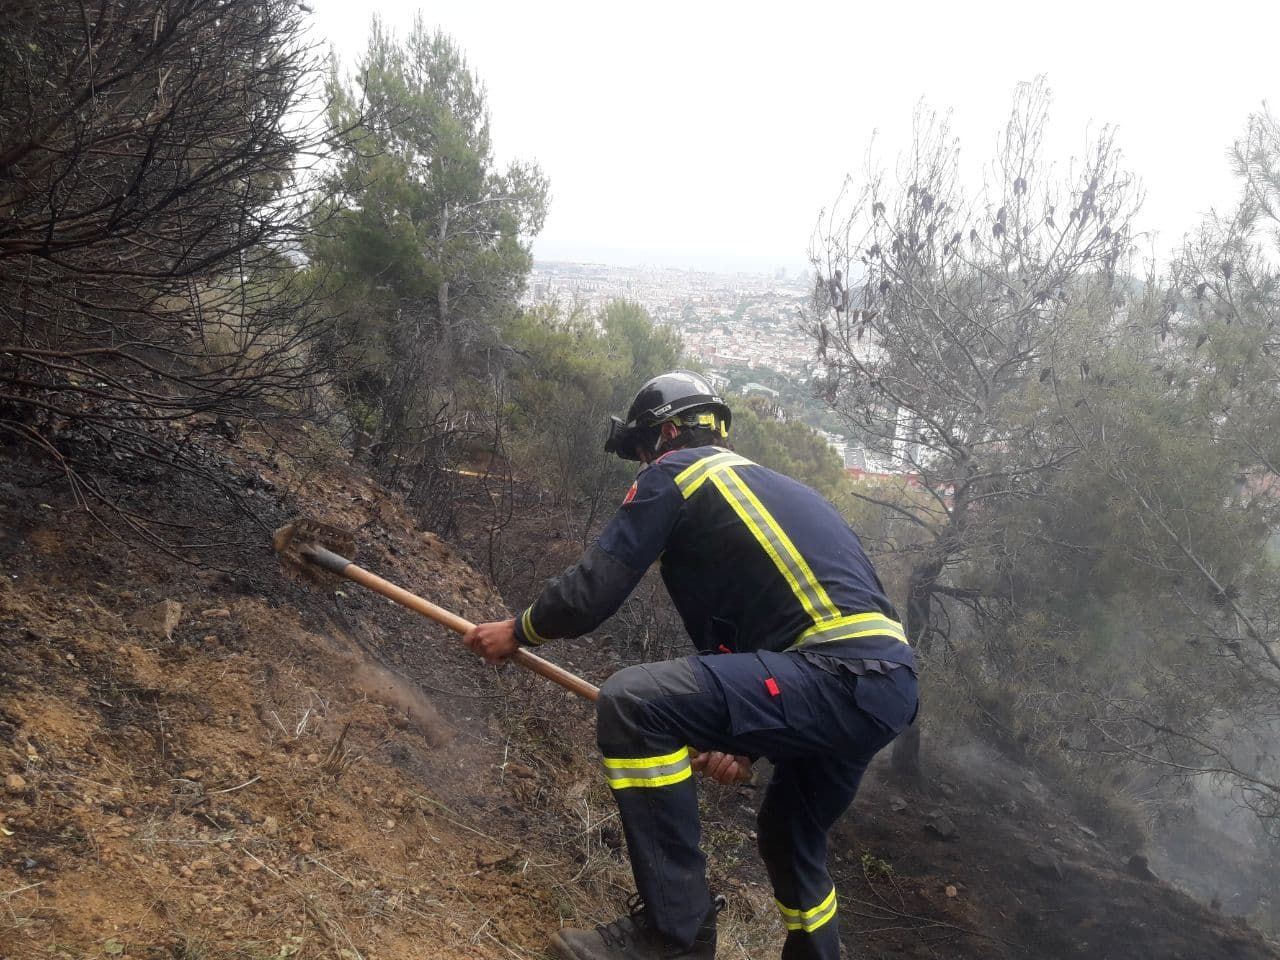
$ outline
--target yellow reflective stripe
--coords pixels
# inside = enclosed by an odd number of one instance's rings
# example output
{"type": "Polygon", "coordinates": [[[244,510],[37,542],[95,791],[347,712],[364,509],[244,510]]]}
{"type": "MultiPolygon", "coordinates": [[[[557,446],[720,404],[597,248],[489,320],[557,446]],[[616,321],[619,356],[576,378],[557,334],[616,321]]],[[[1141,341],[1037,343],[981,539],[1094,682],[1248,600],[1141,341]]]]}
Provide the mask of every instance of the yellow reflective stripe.
{"type": "Polygon", "coordinates": [[[698,461],[677,475],[674,480],[683,497],[687,499],[693,495],[710,476],[722,469],[739,465],[749,465],[750,461],[730,451],[723,451],[698,461]]]}
{"type": "Polygon", "coordinates": [[[692,770],[690,766],[686,766],[679,771],[670,774],[654,777],[611,779],[608,785],[614,790],[637,787],[652,788],[665,786],[680,782],[692,776],[692,770]]]}
{"type": "Polygon", "coordinates": [[[875,635],[890,635],[904,643],[908,642],[904,629],[900,623],[877,612],[867,612],[839,617],[833,620],[823,620],[806,630],[789,649],[815,644],[875,635]]]}
{"type": "Polygon", "coordinates": [[[689,757],[689,751],[687,746],[665,755],[645,758],[603,758],[604,766],[609,769],[633,769],[660,766],[670,764],[689,757]]]}
{"type": "Polygon", "coordinates": [[[698,460],[675,476],[675,481],[678,486],[683,486],[693,474],[707,467],[714,460],[725,457],[731,454],[731,451],[727,451],[717,447],[713,447],[717,452],[709,456],[698,460]]]}
{"type": "Polygon", "coordinates": [[[541,645],[547,641],[537,633],[532,624],[531,617],[531,607],[525,609],[521,617],[521,623],[523,632],[527,641],[534,645],[541,645]]]}
{"type": "MultiPolygon", "coordinates": [[[[839,617],[839,611],[798,550],[756,496],[735,472],[727,471],[727,477],[745,496],[784,549],[800,574],[802,583],[813,595],[828,617],[839,617]]],[[[815,614],[815,620],[820,618],[815,614]]]]}
{"type": "Polygon", "coordinates": [[[686,746],[663,756],[637,758],[604,758],[603,762],[610,787],[615,790],[636,787],[661,787],[680,782],[690,777],[692,772],[689,750],[686,746]]]}
{"type": "Polygon", "coordinates": [[[789,930],[802,930],[810,933],[818,929],[832,919],[837,913],[836,891],[833,885],[832,891],[819,905],[808,910],[799,910],[786,907],[779,901],[775,901],[782,916],[785,927],[789,930]]]}
{"type": "Polygon", "coordinates": [[[779,901],[775,900],[779,910],[787,918],[793,918],[808,919],[827,909],[836,900],[836,891],[833,885],[832,890],[820,904],[807,910],[795,908],[788,908],[779,901]]]}
{"type": "Polygon", "coordinates": [[[773,560],[775,565],[785,578],[804,609],[815,622],[839,618],[839,612],[798,551],[760,501],[746,486],[734,471],[726,469],[715,473],[711,479],[733,509],[773,560]]]}

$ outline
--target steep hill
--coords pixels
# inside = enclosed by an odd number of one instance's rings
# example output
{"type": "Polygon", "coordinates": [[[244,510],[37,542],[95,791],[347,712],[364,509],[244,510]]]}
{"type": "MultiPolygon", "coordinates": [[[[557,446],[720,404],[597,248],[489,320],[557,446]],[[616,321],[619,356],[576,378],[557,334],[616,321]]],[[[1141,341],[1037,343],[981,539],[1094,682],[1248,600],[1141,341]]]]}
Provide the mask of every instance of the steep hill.
{"type": "MultiPolygon", "coordinates": [[[[507,610],[489,583],[435,536],[417,530],[402,504],[310,431],[225,435],[199,419],[172,427],[252,505],[252,517],[222,491],[134,463],[116,463],[107,486],[127,509],[169,524],[174,553],[110,537],[40,465],[0,450],[0,826],[0,956],[8,958],[479,958],[542,957],[549,932],[561,923],[595,923],[619,913],[630,884],[613,807],[596,773],[590,709],[538,679],[477,663],[448,632],[354,586],[322,591],[284,577],[268,547],[270,529],[298,513],[355,528],[364,564],[470,619],[501,617],[507,610]]],[[[846,938],[854,956],[935,958],[1264,958],[1280,956],[1251,930],[1213,913],[1152,877],[1072,819],[1034,777],[1002,775],[975,755],[936,760],[943,773],[925,793],[888,783],[874,770],[859,802],[842,823],[834,858],[846,938]]],[[[776,957],[781,935],[750,839],[757,788],[707,786],[704,803],[714,882],[731,899],[722,932],[723,957],[776,957]]],[[[599,682],[620,662],[608,643],[562,643],[551,655],[599,682]]]]}

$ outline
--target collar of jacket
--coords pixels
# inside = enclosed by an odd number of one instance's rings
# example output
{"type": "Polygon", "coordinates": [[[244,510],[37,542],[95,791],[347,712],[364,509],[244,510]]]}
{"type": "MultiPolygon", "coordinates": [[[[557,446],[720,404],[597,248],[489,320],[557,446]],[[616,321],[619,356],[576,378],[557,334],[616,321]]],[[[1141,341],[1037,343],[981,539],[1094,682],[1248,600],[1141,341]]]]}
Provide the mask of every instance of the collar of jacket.
{"type": "Polygon", "coordinates": [[[659,464],[669,457],[682,453],[696,453],[700,454],[699,458],[729,451],[725,448],[712,445],[706,445],[697,447],[683,447],[667,451],[642,467],[640,471],[659,464]]]}

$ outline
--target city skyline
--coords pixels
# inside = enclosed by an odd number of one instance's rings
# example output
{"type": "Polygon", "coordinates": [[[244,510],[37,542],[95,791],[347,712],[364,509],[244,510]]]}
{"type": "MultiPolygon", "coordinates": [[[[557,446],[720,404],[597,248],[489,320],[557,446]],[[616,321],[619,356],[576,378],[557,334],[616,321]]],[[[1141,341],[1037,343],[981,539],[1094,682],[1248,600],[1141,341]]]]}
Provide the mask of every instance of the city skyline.
{"type": "Polygon", "coordinates": [[[623,299],[641,305],[657,323],[678,326],[687,360],[698,362],[720,389],[736,394],[767,394],[775,401],[775,416],[795,418],[816,430],[849,467],[872,473],[899,472],[893,463],[855,444],[827,415],[817,413],[808,385],[820,369],[813,342],[803,329],[804,309],[812,293],[809,274],[779,270],[768,273],[714,272],[655,266],[633,267],[597,263],[536,260],[522,301],[528,306],[556,304],[564,309],[580,308],[597,315],[608,303],[623,299]],[[780,390],[757,381],[767,378],[790,394],[780,398],[780,390]]]}

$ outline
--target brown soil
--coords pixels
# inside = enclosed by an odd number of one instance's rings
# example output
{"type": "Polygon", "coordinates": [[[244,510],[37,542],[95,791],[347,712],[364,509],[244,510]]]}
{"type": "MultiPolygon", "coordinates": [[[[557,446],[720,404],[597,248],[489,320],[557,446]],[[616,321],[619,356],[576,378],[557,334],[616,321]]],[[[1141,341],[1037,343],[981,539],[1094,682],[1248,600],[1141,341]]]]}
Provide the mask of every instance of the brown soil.
{"type": "MultiPolygon", "coordinates": [[[[114,539],[97,526],[35,465],[0,450],[0,899],[0,957],[11,958],[443,958],[540,958],[556,925],[608,920],[621,909],[629,881],[613,808],[595,773],[590,710],[561,691],[515,671],[496,671],[475,661],[448,632],[352,585],[324,591],[285,578],[268,546],[271,527],[298,513],[357,529],[363,564],[474,620],[506,615],[494,588],[437,538],[417,530],[401,503],[306,432],[281,441],[303,460],[282,455],[277,441],[247,429],[232,444],[195,423],[179,426],[250,500],[253,517],[221,494],[173,479],[114,488],[131,510],[189,527],[176,556],[114,539]],[[181,603],[182,613],[167,634],[163,601],[181,603]]],[[[1126,875],[1123,858],[1073,824],[1041,791],[962,773],[957,764],[933,793],[890,786],[873,772],[855,810],[842,822],[834,853],[845,935],[853,955],[925,958],[1276,958],[1256,934],[1211,912],[1163,884],[1126,875]],[[938,806],[956,823],[958,838],[945,842],[925,828],[938,806]]],[[[730,895],[721,957],[776,957],[781,935],[750,839],[756,788],[705,789],[706,838],[717,886],[730,895]]],[[[577,642],[550,652],[598,681],[618,663],[609,646],[577,642]]]]}

